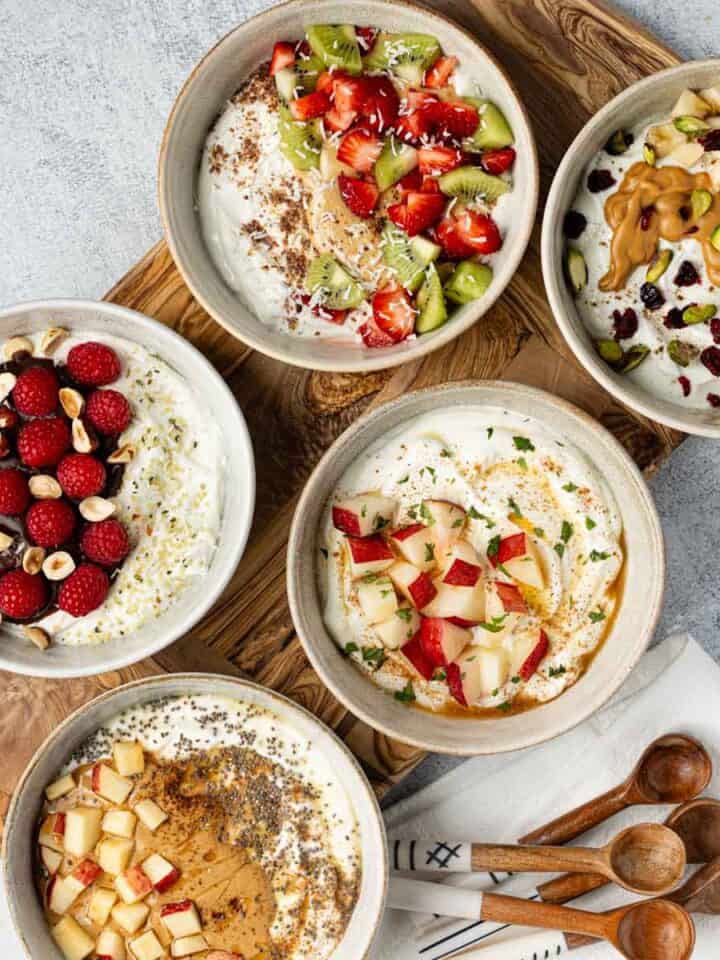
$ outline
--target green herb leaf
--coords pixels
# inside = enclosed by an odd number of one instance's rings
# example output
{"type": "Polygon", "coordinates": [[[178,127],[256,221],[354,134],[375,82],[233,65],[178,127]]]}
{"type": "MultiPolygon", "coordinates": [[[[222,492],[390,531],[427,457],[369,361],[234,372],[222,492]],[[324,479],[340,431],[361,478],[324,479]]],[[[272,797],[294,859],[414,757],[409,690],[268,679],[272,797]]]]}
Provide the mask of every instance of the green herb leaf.
{"type": "Polygon", "coordinates": [[[382,529],[390,523],[390,520],[379,515],[377,515],[375,519],[374,528],[375,531],[378,531],[382,529]]]}
{"type": "Polygon", "coordinates": [[[537,537],[541,539],[545,537],[545,532],[543,528],[538,527],[534,527],[533,529],[534,533],[537,537]]]}
{"type": "Polygon", "coordinates": [[[562,489],[568,492],[573,492],[577,490],[579,488],[574,483],[570,482],[568,482],[568,483],[564,485],[562,489]]]}
{"type": "Polygon", "coordinates": [[[534,451],[535,448],[532,442],[527,438],[519,436],[514,436],[513,441],[516,449],[523,451],[534,451]]]}
{"type": "Polygon", "coordinates": [[[412,682],[408,681],[403,689],[394,693],[394,698],[401,702],[413,702],[416,698],[412,682]]]}
{"type": "Polygon", "coordinates": [[[451,451],[450,451],[445,448],[443,448],[440,453],[440,457],[448,458],[452,456],[452,455],[451,451]]]}
{"type": "Polygon", "coordinates": [[[505,701],[505,702],[497,706],[497,709],[502,712],[508,712],[512,709],[512,705],[510,701],[505,701]]]}
{"type": "Polygon", "coordinates": [[[494,616],[490,622],[481,622],[476,625],[490,633],[497,633],[503,630],[503,623],[507,616],[507,614],[501,616],[495,617],[494,616]]]}
{"type": "Polygon", "coordinates": [[[488,559],[497,555],[499,551],[499,547],[501,538],[499,534],[494,536],[489,540],[487,548],[487,553],[488,559]]]}
{"type": "Polygon", "coordinates": [[[589,531],[593,529],[597,526],[596,522],[591,518],[590,517],[586,517],[585,522],[586,527],[589,531]]]}
{"type": "Polygon", "coordinates": [[[559,542],[554,545],[554,549],[558,556],[562,558],[564,554],[565,550],[565,544],[560,542],[559,542]]]}
{"type": "Polygon", "coordinates": [[[387,658],[384,649],[381,647],[368,647],[364,646],[362,649],[362,660],[375,666],[375,670],[377,670],[383,665],[387,658]]]}
{"type": "Polygon", "coordinates": [[[610,554],[606,552],[601,552],[593,549],[590,554],[590,558],[592,562],[596,562],[604,560],[609,559],[610,554]]]}
{"type": "Polygon", "coordinates": [[[436,671],[433,675],[432,679],[438,681],[443,681],[447,679],[447,674],[445,670],[441,669],[436,671]]]}
{"type": "Polygon", "coordinates": [[[463,525],[464,521],[464,517],[460,517],[454,521],[452,525],[452,528],[457,528],[463,525]]]}
{"type": "Polygon", "coordinates": [[[407,473],[405,476],[398,480],[398,484],[403,484],[407,483],[409,479],[409,475],[407,473]]]}
{"type": "Polygon", "coordinates": [[[518,676],[514,676],[510,679],[513,684],[517,684],[521,682],[521,678],[518,676]]]}
{"type": "Polygon", "coordinates": [[[510,497],[508,500],[508,504],[513,513],[519,516],[523,516],[522,512],[514,498],[510,497]]]}
{"type": "Polygon", "coordinates": [[[518,466],[519,465],[526,473],[528,470],[528,466],[527,462],[524,457],[521,457],[517,459],[518,466]]]}
{"type": "Polygon", "coordinates": [[[495,522],[487,516],[481,513],[473,506],[471,506],[468,511],[468,516],[472,519],[476,519],[483,520],[485,523],[487,528],[490,529],[495,526],[495,522]]]}
{"type": "Polygon", "coordinates": [[[327,559],[329,555],[327,548],[323,548],[321,546],[320,550],[321,554],[327,559]]]}
{"type": "Polygon", "coordinates": [[[591,611],[589,614],[589,618],[592,623],[596,623],[600,622],[606,618],[605,614],[600,608],[596,611],[591,611]]]}
{"type": "Polygon", "coordinates": [[[434,543],[425,543],[425,561],[429,562],[433,561],[435,557],[434,552],[434,543]]]}
{"type": "Polygon", "coordinates": [[[406,622],[410,622],[412,613],[411,608],[408,607],[404,608],[399,608],[394,612],[398,617],[406,622]]]}
{"type": "Polygon", "coordinates": [[[376,573],[368,573],[362,577],[364,583],[370,584],[374,583],[379,579],[379,575],[376,573]]]}
{"type": "Polygon", "coordinates": [[[566,668],[562,665],[558,667],[549,667],[548,674],[549,678],[554,678],[566,674],[566,668]]]}
{"type": "Polygon", "coordinates": [[[420,505],[419,511],[421,516],[426,522],[428,526],[434,525],[435,519],[424,501],[420,505]]]}
{"type": "Polygon", "coordinates": [[[487,427],[489,428],[486,428],[488,440],[492,437],[494,432],[494,428],[492,427],[487,427]]]}
{"type": "Polygon", "coordinates": [[[572,537],[574,530],[572,524],[565,520],[563,520],[561,530],[561,539],[566,545],[572,537]]]}
{"type": "Polygon", "coordinates": [[[343,653],[347,656],[351,655],[352,653],[357,652],[359,648],[357,643],[351,641],[346,644],[343,649],[343,653]]]}

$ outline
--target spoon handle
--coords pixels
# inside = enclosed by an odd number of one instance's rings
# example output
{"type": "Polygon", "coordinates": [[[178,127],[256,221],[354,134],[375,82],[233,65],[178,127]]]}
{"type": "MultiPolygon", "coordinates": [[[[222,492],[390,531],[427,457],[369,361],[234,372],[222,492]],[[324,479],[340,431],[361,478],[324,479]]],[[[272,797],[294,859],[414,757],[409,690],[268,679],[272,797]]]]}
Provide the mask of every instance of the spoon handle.
{"type": "Polygon", "coordinates": [[[583,934],[593,938],[605,939],[608,931],[608,921],[606,916],[552,904],[541,903],[492,893],[484,893],[481,905],[481,918],[497,922],[540,927],[575,934],[583,934]]]}
{"type": "Polygon", "coordinates": [[[579,847],[539,847],[529,846],[473,843],[471,849],[471,862],[473,871],[538,872],[546,872],[551,873],[559,871],[590,872],[604,872],[609,870],[601,850],[579,847]]]}
{"type": "Polygon", "coordinates": [[[596,873],[569,873],[551,880],[538,887],[538,891],[543,901],[561,904],[604,886],[609,882],[605,877],[596,873]]]}
{"type": "Polygon", "coordinates": [[[627,806],[627,783],[623,783],[604,794],[580,806],[521,838],[519,842],[528,844],[553,845],[568,843],[583,833],[603,822],[627,806]]]}

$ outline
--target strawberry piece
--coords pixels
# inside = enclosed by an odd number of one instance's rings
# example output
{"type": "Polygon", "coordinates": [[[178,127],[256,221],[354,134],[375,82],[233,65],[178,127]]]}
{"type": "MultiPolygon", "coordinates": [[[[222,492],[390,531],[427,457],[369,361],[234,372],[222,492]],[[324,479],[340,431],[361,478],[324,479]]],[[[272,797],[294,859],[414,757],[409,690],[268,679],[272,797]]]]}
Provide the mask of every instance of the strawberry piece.
{"type": "Polygon", "coordinates": [[[65,494],[72,499],[80,500],[101,493],[106,484],[106,471],[104,465],[100,461],[88,454],[74,453],[63,458],[57,467],[57,479],[65,494]]]}
{"type": "Polygon", "coordinates": [[[472,135],[478,127],[479,121],[479,115],[477,109],[470,104],[459,101],[441,101],[433,107],[432,114],[435,127],[438,132],[445,130],[455,139],[461,139],[472,135]]]}
{"type": "Polygon", "coordinates": [[[474,587],[476,584],[482,572],[480,567],[475,564],[470,563],[456,557],[443,579],[443,582],[455,586],[474,587]]]}
{"type": "Polygon", "coordinates": [[[307,59],[313,56],[313,52],[308,41],[304,39],[295,45],[295,50],[298,57],[307,59]]]}
{"type": "Polygon", "coordinates": [[[91,424],[101,434],[112,436],[122,433],[127,427],[131,418],[131,412],[129,403],[123,394],[115,390],[96,390],[88,398],[86,404],[86,415],[91,424]]]}
{"type": "Polygon", "coordinates": [[[333,74],[329,71],[321,71],[316,82],[315,92],[323,92],[330,96],[333,94],[334,81],[333,74]]]}
{"type": "Polygon", "coordinates": [[[426,73],[424,81],[425,86],[432,89],[443,88],[448,84],[449,79],[459,62],[458,58],[453,56],[440,56],[433,64],[426,73]]]}
{"type": "Polygon", "coordinates": [[[404,176],[395,186],[403,197],[410,191],[417,191],[421,189],[423,180],[422,174],[417,166],[412,171],[404,176]]]}
{"type": "Polygon", "coordinates": [[[454,169],[462,164],[464,158],[462,151],[449,147],[438,146],[421,148],[417,150],[419,170],[423,174],[444,173],[454,169]]]}
{"type": "Polygon", "coordinates": [[[446,205],[446,198],[440,193],[409,192],[406,200],[407,212],[405,228],[409,236],[414,236],[426,230],[440,218],[446,205]]]}
{"type": "Polygon", "coordinates": [[[536,671],[540,663],[547,653],[549,648],[549,641],[545,632],[540,630],[538,642],[526,659],[519,670],[519,675],[523,681],[528,681],[536,671]]]}
{"type": "Polygon", "coordinates": [[[447,681],[449,690],[454,699],[464,707],[468,706],[464,693],[462,682],[462,677],[459,664],[452,662],[445,668],[447,681]]]}
{"type": "Polygon", "coordinates": [[[300,296],[301,301],[304,305],[309,307],[315,316],[326,321],[341,325],[343,324],[349,311],[346,309],[335,309],[327,307],[320,303],[313,303],[310,295],[304,294],[300,296]]]}
{"type": "Polygon", "coordinates": [[[414,637],[400,648],[402,653],[411,663],[420,675],[426,680],[430,680],[435,670],[434,666],[428,659],[422,647],[420,639],[419,631],[414,637]]]}
{"type": "Polygon", "coordinates": [[[111,567],[120,563],[127,555],[130,549],[128,537],[123,524],[115,518],[109,518],[98,522],[91,523],[85,528],[81,536],[80,545],[82,551],[88,559],[103,566],[111,567]]]}
{"type": "Polygon", "coordinates": [[[347,133],[342,139],[338,148],[337,157],[339,162],[351,167],[359,173],[371,173],[383,147],[381,140],[371,132],[362,128],[357,128],[347,133]]]}
{"type": "Polygon", "coordinates": [[[379,199],[379,190],[374,183],[340,174],[338,178],[338,185],[342,199],[348,208],[359,217],[366,219],[372,215],[379,199]]]}
{"type": "Polygon", "coordinates": [[[445,253],[450,259],[463,259],[474,256],[475,250],[467,244],[461,235],[458,229],[456,220],[452,217],[446,217],[439,222],[435,228],[435,236],[438,243],[442,246],[445,253]]]}
{"type": "Polygon", "coordinates": [[[436,95],[423,90],[410,89],[407,94],[407,102],[410,112],[425,109],[429,109],[428,118],[432,115],[431,111],[436,105],[440,103],[439,99],[436,95]]]}
{"type": "Polygon", "coordinates": [[[294,119],[301,121],[307,121],[323,115],[330,109],[331,105],[329,96],[323,92],[316,91],[296,99],[291,100],[289,106],[294,119]]]}
{"type": "Polygon", "coordinates": [[[524,597],[518,587],[514,585],[498,581],[494,583],[496,591],[501,600],[506,613],[515,613],[526,614],[528,611],[524,597]]]}
{"type": "Polygon", "coordinates": [[[475,253],[487,255],[497,252],[502,246],[502,238],[499,230],[492,217],[467,209],[454,214],[457,232],[462,241],[475,253]]]}
{"type": "Polygon", "coordinates": [[[381,132],[392,126],[398,117],[399,105],[399,99],[396,91],[388,76],[365,77],[365,98],[360,110],[372,128],[381,132]]]}
{"type": "Polygon", "coordinates": [[[356,118],[357,114],[353,111],[341,113],[333,106],[323,117],[323,124],[326,130],[332,133],[341,132],[345,131],[352,126],[356,118]]]}
{"type": "Polygon", "coordinates": [[[395,341],[377,325],[375,318],[370,318],[359,327],[358,331],[365,345],[371,348],[380,348],[393,346],[395,341]]]}
{"type": "Polygon", "coordinates": [[[364,53],[367,53],[373,49],[376,39],[378,31],[375,28],[367,26],[356,26],[355,31],[358,42],[361,49],[364,53]]]}
{"type": "Polygon", "coordinates": [[[80,384],[91,386],[104,386],[117,380],[121,371],[120,362],[115,352],[110,347],[97,342],[89,341],[71,348],[67,358],[67,368],[71,378],[80,384]]]}
{"type": "Polygon", "coordinates": [[[0,470],[0,513],[9,516],[16,516],[22,514],[31,502],[31,496],[28,485],[28,477],[20,470],[13,467],[0,470]]]}
{"type": "Polygon", "coordinates": [[[66,421],[60,417],[51,418],[34,420],[27,423],[21,428],[18,438],[18,452],[21,459],[26,465],[36,468],[56,465],[71,444],[70,430],[66,421]]]}
{"type": "Polygon", "coordinates": [[[386,212],[390,220],[402,229],[406,229],[407,212],[407,208],[404,202],[387,206],[386,212]]]}
{"type": "Polygon", "coordinates": [[[357,114],[363,110],[368,91],[365,79],[353,77],[341,72],[334,72],[333,77],[334,107],[341,114],[353,113],[357,114]]]}
{"type": "Polygon", "coordinates": [[[516,157],[516,151],[511,147],[485,151],[481,156],[480,161],[481,165],[486,172],[493,175],[498,175],[503,173],[510,169],[513,165],[516,157]]]}
{"type": "Polygon", "coordinates": [[[375,293],[372,300],[373,317],[378,327],[394,342],[399,342],[407,338],[414,331],[416,312],[410,300],[408,293],[400,286],[383,288],[375,293]]]}
{"type": "Polygon", "coordinates": [[[274,76],[279,70],[291,67],[295,64],[296,59],[295,48],[294,44],[288,42],[280,41],[275,43],[269,68],[270,76],[274,76]]]}
{"type": "Polygon", "coordinates": [[[62,584],[59,589],[57,601],[59,608],[75,617],[85,616],[103,603],[109,589],[109,578],[103,569],[91,563],[81,563],[62,584]]]}
{"type": "Polygon", "coordinates": [[[20,373],[12,393],[13,402],[17,411],[25,416],[37,417],[45,416],[53,412],[57,409],[59,384],[54,370],[40,366],[32,366],[20,373]]]}
{"type": "Polygon", "coordinates": [[[25,523],[29,537],[36,545],[46,548],[53,548],[65,543],[71,538],[75,530],[76,522],[76,515],[70,504],[61,499],[38,500],[31,505],[25,516],[25,523]]]}
{"type": "Polygon", "coordinates": [[[429,135],[433,127],[433,121],[429,111],[425,110],[416,110],[404,115],[399,116],[395,124],[395,131],[397,136],[405,142],[414,143],[429,135]]]}
{"type": "Polygon", "coordinates": [[[48,601],[48,592],[47,581],[41,576],[33,576],[20,569],[9,572],[0,577],[0,611],[5,616],[14,620],[26,620],[32,617],[45,607],[48,601]]]}
{"type": "Polygon", "coordinates": [[[421,185],[421,191],[427,193],[442,193],[441,189],[437,179],[431,176],[424,176],[421,185]]]}

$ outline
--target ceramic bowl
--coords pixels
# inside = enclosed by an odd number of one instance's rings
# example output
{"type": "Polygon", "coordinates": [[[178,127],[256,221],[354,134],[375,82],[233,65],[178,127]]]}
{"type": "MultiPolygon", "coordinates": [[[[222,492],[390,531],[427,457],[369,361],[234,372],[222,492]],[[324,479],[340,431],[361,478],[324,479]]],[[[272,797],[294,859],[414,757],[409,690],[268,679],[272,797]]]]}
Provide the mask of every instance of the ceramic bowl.
{"type": "Polygon", "coordinates": [[[358,763],[344,744],[312,714],[277,693],[245,680],[209,674],[188,673],[149,678],[125,685],[102,695],[77,710],[56,728],[32,758],[16,789],[6,817],[3,850],[4,879],[10,913],[17,933],[28,957],[49,960],[62,960],[62,955],[51,938],[34,882],[34,838],[45,786],[53,781],[74,750],[99,728],[125,709],[165,697],[211,694],[255,704],[280,716],[313,745],[315,751],[330,761],[340,783],[345,787],[354,807],[361,836],[362,878],[359,899],[341,944],[333,956],[333,960],[361,960],[369,950],[379,926],[386,893],[388,867],[384,826],[376,798],[358,763]]]}
{"type": "Polygon", "coordinates": [[[293,0],[270,8],[231,31],[198,64],[180,92],[167,123],[159,161],[159,202],[166,238],[175,261],[189,289],[205,309],[232,334],[260,352],[290,364],[320,370],[357,372],[387,368],[429,353],[458,336],[485,314],[509,283],[523,256],[534,222],[537,203],[538,173],[536,150],[527,115],[513,87],[498,63],[476,39],[444,16],[400,0],[355,0],[351,3],[335,0],[293,0]],[[514,131],[518,156],[513,172],[515,182],[513,222],[497,264],[494,279],[485,296],[459,310],[449,322],[435,332],[389,348],[367,349],[362,344],[334,343],[313,338],[292,337],[261,322],[228,287],[212,261],[204,243],[196,207],[196,181],[201,154],[207,134],[224,104],[258,66],[269,59],[275,40],[300,38],[308,24],[331,23],[371,24],[389,31],[425,32],[437,36],[444,50],[454,53],[481,84],[485,93],[501,107],[514,131]]]}
{"type": "Polygon", "coordinates": [[[678,96],[686,88],[701,89],[720,82],[720,58],[680,65],[657,73],[633,85],[616,97],[595,115],[580,132],[566,153],[556,173],[545,209],[542,232],[542,268],[547,295],[556,320],[568,344],[591,376],[621,402],[650,418],[688,433],[718,438],[720,434],[720,411],[711,408],[694,410],[668,399],[658,398],[609,367],[596,353],[591,338],[580,317],[563,273],[564,237],[562,227],[565,214],[572,206],[582,173],[614,131],[650,120],[655,116],[668,115],[678,96]]]}
{"type": "Polygon", "coordinates": [[[181,375],[202,399],[208,414],[219,426],[224,436],[233,440],[225,446],[224,498],[220,538],[207,575],[199,584],[183,592],[177,602],[158,618],[149,621],[130,635],[100,644],[76,646],[53,644],[43,652],[27,640],[0,627],[0,669],[28,675],[58,678],[92,675],[126,666],[156,653],[189,631],[210,608],[227,584],[242,556],[251,525],[254,507],[255,477],[253,450],[244,418],[233,396],[223,380],[201,353],[186,340],[162,324],[131,310],[108,303],[77,300],[50,300],[16,305],[0,310],[0,343],[14,335],[43,331],[52,326],[62,326],[78,334],[86,330],[121,336],[157,354],[181,375]]]}
{"type": "Polygon", "coordinates": [[[291,616],[309,659],[325,685],[354,714],[382,733],[427,750],[458,755],[492,754],[524,748],[553,738],[589,717],[620,687],[649,643],[660,611],[663,593],[665,561],[661,527],[651,496],[639,470],[613,436],[581,410],[540,390],[513,383],[480,381],[452,384],[408,394],[364,416],[340,436],[318,464],[305,487],[295,513],[288,546],[287,578],[291,616]],[[322,602],[318,585],[318,538],[327,504],[344,472],[371,446],[403,423],[425,413],[452,412],[470,405],[498,408],[536,419],[548,429],[563,437],[597,466],[618,503],[624,529],[625,568],[623,573],[625,588],[609,633],[583,677],[554,700],[518,715],[488,719],[436,714],[407,707],[375,685],[340,652],[324,623],[322,602]]]}

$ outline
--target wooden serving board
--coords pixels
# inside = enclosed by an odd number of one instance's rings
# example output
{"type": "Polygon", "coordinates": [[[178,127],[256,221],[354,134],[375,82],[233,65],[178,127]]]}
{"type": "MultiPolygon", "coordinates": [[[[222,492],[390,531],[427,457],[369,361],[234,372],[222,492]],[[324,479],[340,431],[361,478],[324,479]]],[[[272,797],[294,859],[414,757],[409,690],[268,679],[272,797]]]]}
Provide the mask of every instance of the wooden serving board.
{"type": "Polygon", "coordinates": [[[637,416],[611,399],[577,364],[556,326],[546,302],[540,268],[539,227],[545,195],[562,154],[587,119],[618,92],[641,77],[678,62],[677,57],[637,24],[596,0],[435,0],[435,6],[473,31],[509,71],[530,113],[538,143],[542,181],[539,219],[522,266],[502,298],[487,316],[453,343],[423,359],[389,371],[362,375],[332,374],[295,369],[256,353],[231,337],[198,306],[180,278],[164,242],[159,242],[108,294],[105,299],[138,310],[178,330],[206,354],[234,392],[247,419],[256,452],[258,497],[253,531],[244,558],[220,601],[194,631],[154,658],[121,671],[86,679],[53,682],[0,673],[0,816],[31,753],[62,718],[100,692],[132,679],[166,671],[197,670],[245,674],[294,698],[334,728],[360,758],[379,794],[400,779],[422,758],[422,752],[383,737],[355,719],[328,693],[309,665],[293,629],[285,593],[285,551],[294,506],[304,482],[326,448],[362,411],[413,389],[461,379],[504,378],[542,387],[579,405],[606,425],[621,441],[644,471],[651,471],[682,441],[682,435],[637,416]]]}

